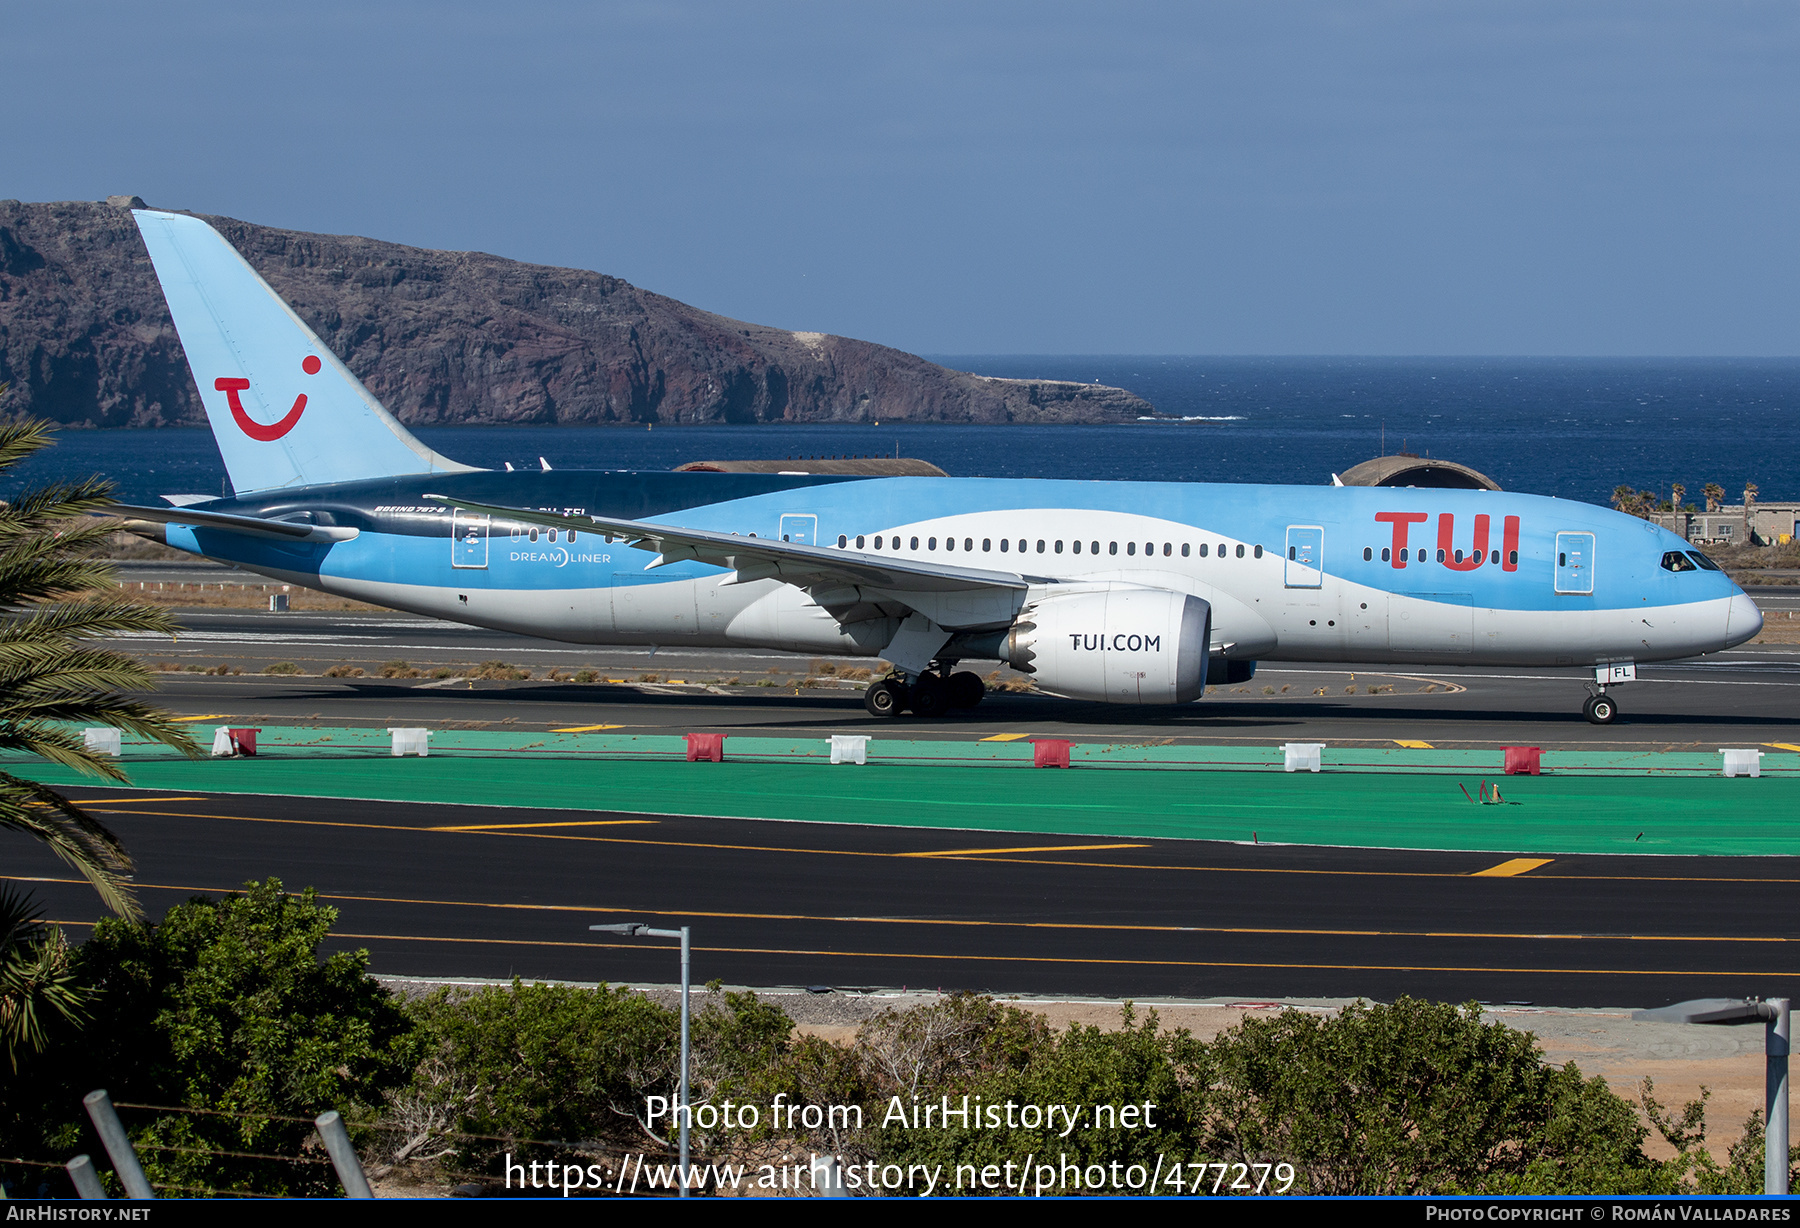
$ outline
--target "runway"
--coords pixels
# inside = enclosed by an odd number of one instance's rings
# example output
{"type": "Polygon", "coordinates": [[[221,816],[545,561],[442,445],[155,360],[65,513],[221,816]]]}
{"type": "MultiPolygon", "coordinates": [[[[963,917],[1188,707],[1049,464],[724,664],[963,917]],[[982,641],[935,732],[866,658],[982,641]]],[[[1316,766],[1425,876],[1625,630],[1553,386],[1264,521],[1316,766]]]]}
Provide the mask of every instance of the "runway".
{"type": "MultiPolygon", "coordinates": [[[[217,893],[269,875],[318,891],[341,913],[334,944],[368,949],[378,973],[666,982],[674,977],[671,952],[631,941],[594,941],[586,925],[628,919],[695,926],[696,978],[755,985],[900,986],[1135,997],[1392,997],[1398,994],[1563,1005],[1648,1005],[1689,997],[1793,993],[1800,929],[1785,906],[1800,872],[1794,858],[1556,855],[1518,872],[1480,875],[1513,859],[1497,854],[942,830],[635,813],[80,788],[138,857],[140,890],[153,915],[194,892],[217,893]]],[[[178,641],[122,640],[115,645],[167,666],[156,700],[205,729],[215,723],[502,730],[618,727],[622,735],[711,731],[815,738],[842,731],[957,741],[1049,735],[1102,744],[1264,746],[1305,739],[1341,746],[1706,752],[1725,746],[1800,746],[1800,646],[1759,644],[1711,658],[1646,667],[1620,694],[1623,717],[1605,728],[1581,720],[1582,677],[1576,671],[1272,666],[1185,709],[1109,708],[1033,694],[992,693],[974,713],[932,721],[879,722],[810,660],[772,654],[581,648],[397,615],[193,610],[178,641]],[[470,680],[454,672],[490,660],[530,669],[529,681],[470,680]],[[382,664],[401,661],[421,677],[376,678],[382,664]],[[309,676],[261,675],[274,662],[292,662],[309,676]],[[546,678],[588,669],[612,683],[546,678]]],[[[78,926],[97,919],[91,892],[30,841],[0,834],[6,877],[31,879],[52,916],[78,926]]]]}
{"type": "MultiPolygon", "coordinates": [[[[1170,840],[1108,840],[568,811],[77,790],[138,854],[140,889],[153,914],[197,892],[214,893],[275,873],[291,888],[313,886],[340,915],[332,946],[369,949],[375,971],[393,974],[668,982],[673,954],[652,944],[589,935],[587,925],[630,920],[694,927],[695,979],[754,985],[887,986],[1144,997],[1375,997],[1582,1005],[1654,1004],[1687,997],[1785,994],[1794,989],[1800,927],[1784,905],[1800,878],[1792,858],[1561,857],[1524,867],[1488,854],[1331,849],[1170,840]]],[[[91,892],[42,850],[12,848],[6,877],[30,879],[54,918],[79,924],[96,916],[91,892]]]]}

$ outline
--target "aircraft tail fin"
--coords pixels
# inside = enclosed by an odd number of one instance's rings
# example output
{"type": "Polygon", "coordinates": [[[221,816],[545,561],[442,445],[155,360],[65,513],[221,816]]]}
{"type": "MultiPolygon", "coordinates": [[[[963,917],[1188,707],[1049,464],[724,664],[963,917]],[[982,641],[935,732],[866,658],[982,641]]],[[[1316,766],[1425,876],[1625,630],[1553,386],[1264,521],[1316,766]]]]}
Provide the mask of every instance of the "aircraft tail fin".
{"type": "Polygon", "coordinates": [[[420,442],[395,419],[219,233],[198,218],[152,210],[132,211],[150,255],[233,486],[239,494],[398,475],[471,471],[471,467],[446,459],[420,442]]]}

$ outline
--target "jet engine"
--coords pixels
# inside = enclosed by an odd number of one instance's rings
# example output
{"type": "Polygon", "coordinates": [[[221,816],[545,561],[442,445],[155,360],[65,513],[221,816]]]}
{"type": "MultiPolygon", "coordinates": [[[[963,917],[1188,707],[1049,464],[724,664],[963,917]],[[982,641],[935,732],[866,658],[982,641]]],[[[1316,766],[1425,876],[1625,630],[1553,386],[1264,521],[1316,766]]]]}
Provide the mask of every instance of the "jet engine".
{"type": "Polygon", "coordinates": [[[1207,600],[1166,590],[1112,584],[1104,588],[1050,595],[1027,605],[1009,630],[998,634],[996,657],[1033,676],[1041,689],[1068,697],[1110,703],[1147,704],[1187,703],[1201,698],[1207,680],[1211,609],[1207,600]]]}

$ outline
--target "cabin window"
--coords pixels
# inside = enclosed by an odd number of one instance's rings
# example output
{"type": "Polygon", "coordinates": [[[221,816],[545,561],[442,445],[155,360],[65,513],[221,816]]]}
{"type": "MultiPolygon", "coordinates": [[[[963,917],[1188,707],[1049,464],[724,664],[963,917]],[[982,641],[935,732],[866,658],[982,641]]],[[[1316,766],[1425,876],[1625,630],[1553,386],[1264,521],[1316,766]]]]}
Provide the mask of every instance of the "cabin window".
{"type": "Polygon", "coordinates": [[[1297,559],[1297,547],[1290,545],[1289,550],[1288,557],[1291,561],[1297,559]]]}
{"type": "Polygon", "coordinates": [[[1173,548],[1172,543],[1164,543],[1163,553],[1165,557],[1171,556],[1173,552],[1173,548]]]}
{"type": "Polygon", "coordinates": [[[983,538],[982,548],[984,552],[990,552],[992,548],[992,544],[991,539],[987,539],[983,538]]]}
{"type": "Polygon", "coordinates": [[[1364,561],[1372,561],[1373,553],[1372,548],[1365,547],[1363,551],[1363,557],[1364,561]]]}
{"type": "Polygon", "coordinates": [[[1567,567],[1567,557],[1566,552],[1558,552],[1558,567],[1567,567]]]}
{"type": "Polygon", "coordinates": [[[1263,557],[1264,551],[1263,547],[1259,544],[1254,547],[1254,557],[1259,559],[1263,557]]]}
{"type": "MultiPolygon", "coordinates": [[[[910,539],[910,548],[918,551],[920,540],[916,535],[910,539]]],[[[899,548],[899,539],[895,537],[894,542],[895,549],[899,548]]]]}
{"type": "Polygon", "coordinates": [[[933,537],[928,537],[927,544],[928,549],[934,551],[937,547],[937,540],[934,535],[933,537]]]}
{"type": "Polygon", "coordinates": [[[1511,565],[1516,567],[1518,563],[1518,550],[1510,550],[1508,556],[1509,562],[1511,565]]]}
{"type": "Polygon", "coordinates": [[[954,551],[956,548],[956,543],[954,538],[945,538],[945,549],[948,551],[954,551]]]}
{"type": "Polygon", "coordinates": [[[1090,543],[1090,553],[1097,555],[1100,551],[1100,544],[1097,540],[1090,543]]]}
{"type": "Polygon", "coordinates": [[[1054,542],[1054,552],[1060,555],[1063,551],[1063,543],[1060,539],[1054,542]]]}
{"type": "Polygon", "coordinates": [[[1018,550],[1022,553],[1027,551],[1028,547],[1028,542],[1025,538],[1018,541],[1018,550]]]}
{"type": "Polygon", "coordinates": [[[1190,557],[1191,544],[1187,543],[1183,543],[1181,550],[1181,556],[1185,558],[1190,557]]]}
{"type": "Polygon", "coordinates": [[[1115,541],[1109,543],[1109,555],[1117,555],[1118,551],[1118,543],[1115,541]]]}
{"type": "Polygon", "coordinates": [[[1073,553],[1079,555],[1082,551],[1082,547],[1079,540],[1076,540],[1071,543],[1072,551],[1073,553]]]}
{"type": "Polygon", "coordinates": [[[1000,544],[1000,552],[1008,552],[1010,548],[1010,539],[1001,539],[1000,544]]]}
{"type": "Polygon", "coordinates": [[[1390,562],[1390,548],[1384,547],[1381,552],[1381,558],[1383,562],[1390,562]]]}
{"type": "Polygon", "coordinates": [[[1457,549],[1454,553],[1454,558],[1455,562],[1459,563],[1463,562],[1464,556],[1462,549],[1457,549]]]}
{"type": "Polygon", "coordinates": [[[1245,555],[1245,545],[1240,544],[1235,547],[1235,556],[1242,559],[1245,555]]]}
{"type": "Polygon", "coordinates": [[[548,530],[549,536],[549,541],[553,543],[557,542],[559,532],[555,527],[548,530]]]}
{"type": "Polygon", "coordinates": [[[1218,548],[1218,556],[1222,558],[1227,557],[1228,553],[1228,545],[1224,542],[1220,542],[1218,548]]]}
{"type": "Polygon", "coordinates": [[[1128,542],[1126,552],[1128,556],[1135,556],[1136,550],[1136,542],[1128,542]]]}
{"type": "Polygon", "coordinates": [[[1500,552],[1494,549],[1491,553],[1490,563],[1493,565],[1498,565],[1500,560],[1500,552]]]}
{"type": "Polygon", "coordinates": [[[536,527],[532,527],[529,531],[528,537],[530,541],[535,543],[538,540],[539,532],[536,527]]]}
{"type": "Polygon", "coordinates": [[[1201,543],[1198,548],[1198,557],[1205,558],[1209,557],[1210,546],[1205,543],[1201,543]]]}
{"type": "Polygon", "coordinates": [[[1036,551],[1039,553],[1044,553],[1046,549],[1046,543],[1044,539],[1038,539],[1036,545],[1036,551]]]}
{"type": "Polygon", "coordinates": [[[1441,548],[1437,550],[1436,555],[1437,561],[1441,563],[1446,560],[1446,552],[1441,548]]]}
{"type": "MultiPolygon", "coordinates": [[[[865,548],[865,537],[862,535],[858,535],[856,539],[856,549],[861,550],[865,548]]],[[[840,544],[842,544],[842,540],[840,537],[840,544]]]]}
{"type": "Polygon", "coordinates": [[[973,538],[965,538],[964,545],[964,551],[973,551],[973,538]]]}
{"type": "Polygon", "coordinates": [[[567,540],[571,543],[576,542],[576,530],[570,528],[567,532],[567,540]]]}

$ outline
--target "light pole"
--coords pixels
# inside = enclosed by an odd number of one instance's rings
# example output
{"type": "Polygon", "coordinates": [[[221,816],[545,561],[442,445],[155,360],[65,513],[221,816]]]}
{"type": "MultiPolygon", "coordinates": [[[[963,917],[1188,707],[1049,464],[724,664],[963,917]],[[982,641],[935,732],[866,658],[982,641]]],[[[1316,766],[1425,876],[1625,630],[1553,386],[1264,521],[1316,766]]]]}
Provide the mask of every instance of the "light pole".
{"type": "Polygon", "coordinates": [[[690,987],[690,927],[684,926],[677,930],[655,929],[641,923],[622,923],[609,925],[591,925],[589,931],[634,937],[678,938],[680,942],[681,988],[680,1027],[680,1067],[678,1101],[680,1198],[689,1198],[689,1132],[691,1117],[689,1093],[690,1015],[689,999],[690,987]]]}
{"type": "Polygon", "coordinates": [[[1652,1010],[1634,1011],[1632,1019],[1692,1023],[1732,1024],[1762,1021],[1765,1025],[1765,1161],[1764,1194],[1789,1194],[1789,1089],[1790,999],[1704,999],[1687,1001],[1652,1010]]]}

